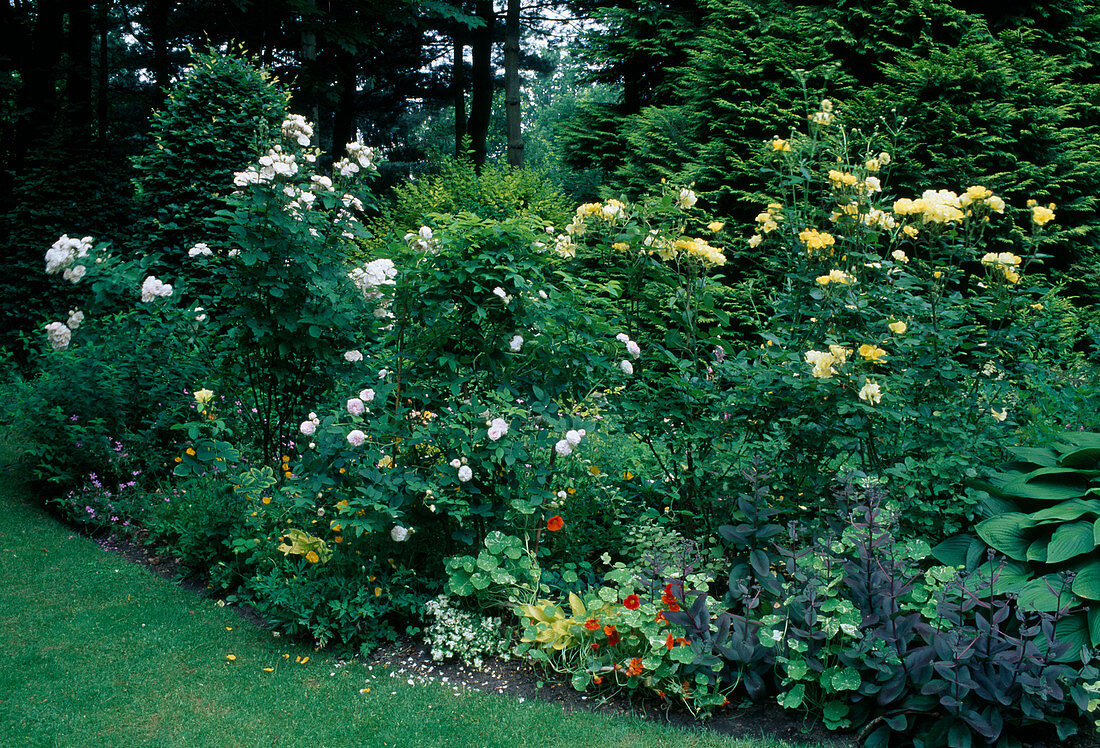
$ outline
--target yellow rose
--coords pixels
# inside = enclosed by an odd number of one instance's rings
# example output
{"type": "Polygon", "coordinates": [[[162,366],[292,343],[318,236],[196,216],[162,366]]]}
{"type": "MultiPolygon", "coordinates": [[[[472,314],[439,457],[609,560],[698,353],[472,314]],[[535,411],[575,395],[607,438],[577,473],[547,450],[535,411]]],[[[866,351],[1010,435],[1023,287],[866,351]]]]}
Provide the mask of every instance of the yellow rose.
{"type": "Polygon", "coordinates": [[[889,330],[894,333],[899,335],[905,333],[907,329],[907,324],[903,321],[895,321],[888,324],[889,330]]]}
{"type": "Polygon", "coordinates": [[[861,344],[858,350],[859,355],[872,363],[880,363],[884,361],[886,357],[886,352],[877,346],[872,344],[861,344]]]}
{"type": "Polygon", "coordinates": [[[208,403],[212,398],[214,393],[206,388],[194,392],[194,398],[197,403],[202,404],[208,403]]]}
{"type": "Polygon", "coordinates": [[[1048,207],[1036,205],[1032,207],[1032,221],[1038,226],[1042,226],[1054,219],[1055,215],[1053,211],[1054,204],[1053,203],[1048,207]]]}
{"type": "Polygon", "coordinates": [[[706,226],[712,232],[716,233],[722,230],[724,223],[717,221],[713,221],[706,226]]]}

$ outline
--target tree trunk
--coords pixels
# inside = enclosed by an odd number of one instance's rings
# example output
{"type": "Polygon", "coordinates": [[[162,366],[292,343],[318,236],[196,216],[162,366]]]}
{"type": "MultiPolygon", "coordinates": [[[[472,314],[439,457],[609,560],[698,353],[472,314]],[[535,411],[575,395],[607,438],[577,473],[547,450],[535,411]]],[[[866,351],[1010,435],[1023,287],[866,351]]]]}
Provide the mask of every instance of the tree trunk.
{"type": "Polygon", "coordinates": [[[521,122],[520,75],[519,69],[520,55],[520,0],[507,0],[504,43],[504,61],[505,105],[507,137],[507,163],[514,167],[522,167],[524,151],[521,122]]]}
{"type": "Polygon", "coordinates": [[[99,40],[96,97],[97,139],[101,145],[106,142],[108,135],[109,105],[109,51],[108,44],[111,0],[100,0],[97,19],[97,28],[99,40]]]}
{"type": "Polygon", "coordinates": [[[484,25],[474,30],[472,34],[471,106],[468,124],[472,153],[475,169],[480,170],[487,158],[487,140],[493,91],[493,75],[491,56],[495,13],[492,0],[478,0],[476,4],[476,14],[484,21],[484,25]]]}
{"type": "Polygon", "coordinates": [[[92,87],[92,47],[93,33],[91,0],[67,0],[68,22],[65,44],[69,60],[66,77],[65,134],[70,143],[79,146],[85,145],[90,141],[93,116],[92,87]]]}
{"type": "Polygon", "coordinates": [[[453,38],[453,52],[452,95],[454,108],[455,156],[459,159],[463,157],[465,146],[464,141],[468,134],[468,128],[465,99],[466,91],[464,52],[465,48],[461,29],[456,27],[453,38]]]}
{"type": "Polygon", "coordinates": [[[303,85],[298,86],[309,114],[309,118],[319,134],[320,127],[319,118],[319,99],[316,82],[317,38],[316,32],[312,25],[315,21],[316,9],[316,0],[307,0],[308,12],[303,14],[303,27],[301,35],[301,68],[299,75],[303,85]]]}
{"type": "Polygon", "coordinates": [[[54,131],[57,102],[57,85],[62,45],[58,42],[63,36],[63,10],[59,0],[40,0],[29,52],[25,57],[21,73],[22,85],[19,92],[18,108],[22,115],[17,131],[15,152],[17,170],[28,150],[37,144],[50,139],[54,131]]]}
{"type": "Polygon", "coordinates": [[[346,143],[356,140],[356,124],[357,78],[356,62],[354,56],[349,53],[343,53],[340,60],[337,81],[339,88],[339,100],[333,118],[333,142],[332,151],[334,160],[344,156],[346,143]]]}

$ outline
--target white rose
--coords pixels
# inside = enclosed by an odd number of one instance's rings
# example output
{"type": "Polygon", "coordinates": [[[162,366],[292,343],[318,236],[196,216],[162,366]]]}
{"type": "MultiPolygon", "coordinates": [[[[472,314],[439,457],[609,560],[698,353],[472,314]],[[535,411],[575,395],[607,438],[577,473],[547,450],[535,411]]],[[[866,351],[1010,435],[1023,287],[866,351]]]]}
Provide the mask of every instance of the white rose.
{"type": "Polygon", "coordinates": [[[622,360],[620,363],[620,368],[624,373],[628,375],[632,375],[634,370],[632,364],[627,360],[622,360]]]}
{"type": "Polygon", "coordinates": [[[467,482],[472,479],[473,475],[472,469],[468,465],[463,465],[458,468],[458,477],[461,482],[467,482]]]}
{"type": "Polygon", "coordinates": [[[390,534],[393,541],[396,542],[404,542],[407,538],[409,534],[409,530],[403,526],[395,525],[391,530],[390,534]]]}
{"type": "Polygon", "coordinates": [[[363,431],[356,429],[348,433],[346,438],[351,445],[356,447],[360,446],[364,443],[366,436],[363,431]]]}
{"type": "Polygon", "coordinates": [[[352,363],[362,361],[363,357],[362,353],[358,350],[351,350],[344,353],[345,360],[352,363]]]}
{"type": "Polygon", "coordinates": [[[350,415],[357,416],[361,416],[365,411],[365,406],[362,400],[358,398],[352,398],[347,401],[346,407],[350,415]]]}
{"type": "Polygon", "coordinates": [[[307,436],[311,436],[315,434],[316,430],[316,425],[310,419],[301,423],[300,427],[300,431],[303,435],[307,436]]]}

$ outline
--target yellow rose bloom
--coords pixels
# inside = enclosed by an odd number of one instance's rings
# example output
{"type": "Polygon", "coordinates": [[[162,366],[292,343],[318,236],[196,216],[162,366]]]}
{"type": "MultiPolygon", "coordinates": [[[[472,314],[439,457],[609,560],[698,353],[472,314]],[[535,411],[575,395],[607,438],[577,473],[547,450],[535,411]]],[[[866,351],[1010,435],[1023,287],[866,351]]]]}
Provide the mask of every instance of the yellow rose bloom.
{"type": "Polygon", "coordinates": [[[630,246],[628,243],[622,242],[615,242],[612,246],[613,249],[620,252],[625,252],[629,250],[630,246]]]}
{"type": "Polygon", "coordinates": [[[1048,207],[1036,205],[1032,207],[1032,221],[1038,226],[1042,226],[1055,218],[1053,210],[1054,205],[1053,203],[1048,207]]]}
{"type": "Polygon", "coordinates": [[[894,321],[887,325],[889,330],[894,333],[899,335],[905,333],[907,329],[907,324],[903,321],[894,321]]]}
{"type": "Polygon", "coordinates": [[[882,395],[880,386],[875,382],[871,380],[865,380],[864,386],[859,392],[859,398],[867,402],[872,405],[878,404],[881,400],[882,395]]]}
{"type": "Polygon", "coordinates": [[[208,403],[212,398],[214,393],[206,388],[194,392],[194,398],[197,403],[202,404],[208,403]]]}
{"type": "Polygon", "coordinates": [[[919,229],[916,227],[911,225],[907,225],[903,227],[903,233],[912,238],[917,237],[919,233],[919,229]]]}
{"type": "Polygon", "coordinates": [[[776,152],[788,152],[791,150],[791,146],[787,140],[776,137],[771,142],[772,149],[776,152]]]}
{"type": "Polygon", "coordinates": [[[724,226],[724,222],[714,221],[707,225],[708,230],[714,233],[721,231],[724,226]]]}
{"type": "Polygon", "coordinates": [[[756,234],[748,239],[748,243],[751,248],[755,248],[762,242],[763,238],[761,234],[756,234]]]}
{"type": "Polygon", "coordinates": [[[880,363],[884,361],[886,357],[886,351],[873,344],[861,344],[858,350],[859,355],[872,363],[880,363]]]}

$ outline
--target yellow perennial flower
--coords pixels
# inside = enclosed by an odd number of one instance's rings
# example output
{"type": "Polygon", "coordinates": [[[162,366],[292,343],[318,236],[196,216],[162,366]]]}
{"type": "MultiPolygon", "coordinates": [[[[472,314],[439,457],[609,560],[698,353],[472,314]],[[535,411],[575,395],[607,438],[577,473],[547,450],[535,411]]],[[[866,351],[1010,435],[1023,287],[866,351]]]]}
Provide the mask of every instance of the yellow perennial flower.
{"type": "Polygon", "coordinates": [[[612,248],[616,251],[625,252],[629,250],[630,246],[627,242],[616,242],[612,244],[612,248]]]}
{"type": "Polygon", "coordinates": [[[770,144],[774,152],[790,152],[791,147],[788,141],[775,136],[770,144]]]}
{"type": "Polygon", "coordinates": [[[878,404],[881,400],[882,395],[880,386],[875,382],[871,380],[866,380],[863,386],[859,393],[859,398],[867,402],[872,405],[878,404]]]}
{"type": "Polygon", "coordinates": [[[201,404],[205,404],[210,402],[214,394],[211,390],[205,388],[194,392],[194,398],[197,403],[201,404]]]}
{"type": "Polygon", "coordinates": [[[826,254],[830,255],[834,253],[835,239],[831,234],[820,232],[815,229],[805,229],[799,233],[799,239],[806,245],[808,253],[812,256],[816,254],[826,254]]]}
{"type": "Polygon", "coordinates": [[[887,325],[888,329],[892,332],[899,335],[905,333],[907,329],[907,324],[903,321],[894,321],[887,325]]]}
{"type": "Polygon", "coordinates": [[[721,231],[724,226],[724,222],[716,221],[711,221],[707,226],[708,230],[714,233],[721,231]]]}
{"type": "Polygon", "coordinates": [[[812,366],[811,374],[816,378],[830,378],[837,373],[834,364],[838,363],[836,358],[833,353],[824,351],[810,350],[804,354],[806,362],[812,366]]]}
{"type": "Polygon", "coordinates": [[[826,285],[830,283],[838,283],[844,285],[848,285],[854,282],[854,278],[847,273],[838,269],[832,269],[829,274],[816,277],[816,282],[822,285],[826,285]]]}

